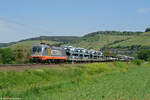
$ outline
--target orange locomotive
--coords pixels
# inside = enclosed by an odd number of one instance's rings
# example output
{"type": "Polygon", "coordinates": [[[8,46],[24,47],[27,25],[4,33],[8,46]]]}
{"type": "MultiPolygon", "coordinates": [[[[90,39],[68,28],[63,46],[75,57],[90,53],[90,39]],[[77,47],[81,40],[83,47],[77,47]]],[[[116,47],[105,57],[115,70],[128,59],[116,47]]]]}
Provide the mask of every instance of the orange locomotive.
{"type": "Polygon", "coordinates": [[[32,52],[30,58],[31,61],[36,63],[43,62],[51,63],[52,62],[65,62],[67,60],[66,51],[61,47],[55,47],[48,44],[42,43],[39,44],[32,47],[32,52]]]}
{"type": "Polygon", "coordinates": [[[43,62],[49,63],[66,62],[66,61],[69,62],[92,62],[103,61],[104,59],[103,53],[100,51],[93,50],[89,50],[82,48],[76,48],[71,46],[61,47],[57,47],[53,46],[43,43],[36,45],[32,47],[32,51],[30,59],[31,61],[36,63],[43,62]]]}

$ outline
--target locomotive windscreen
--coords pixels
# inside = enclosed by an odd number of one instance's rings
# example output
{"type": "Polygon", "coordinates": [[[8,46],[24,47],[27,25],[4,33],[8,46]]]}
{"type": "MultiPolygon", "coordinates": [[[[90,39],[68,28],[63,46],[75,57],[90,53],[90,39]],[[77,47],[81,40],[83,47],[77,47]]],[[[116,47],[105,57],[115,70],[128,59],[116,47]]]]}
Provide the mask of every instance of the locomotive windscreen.
{"type": "Polygon", "coordinates": [[[39,46],[34,46],[32,50],[33,53],[37,52],[41,52],[42,50],[43,49],[39,46]]]}

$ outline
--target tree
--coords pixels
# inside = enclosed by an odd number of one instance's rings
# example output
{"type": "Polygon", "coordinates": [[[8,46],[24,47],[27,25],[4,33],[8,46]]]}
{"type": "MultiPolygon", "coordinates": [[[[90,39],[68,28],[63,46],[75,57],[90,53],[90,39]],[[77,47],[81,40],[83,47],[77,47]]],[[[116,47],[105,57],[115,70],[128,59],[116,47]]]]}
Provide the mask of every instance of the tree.
{"type": "Polygon", "coordinates": [[[2,49],[0,49],[0,64],[3,64],[2,59],[2,49]]]}
{"type": "Polygon", "coordinates": [[[146,28],[145,32],[150,32],[150,27],[148,28],[146,28]]]}
{"type": "Polygon", "coordinates": [[[143,60],[148,61],[150,60],[150,50],[141,50],[138,54],[137,56],[138,58],[143,60]]]}
{"type": "Polygon", "coordinates": [[[29,49],[28,51],[25,47],[24,49],[24,46],[17,46],[14,50],[15,60],[16,58],[16,63],[23,64],[23,63],[27,63],[29,60],[29,55],[30,57],[29,49]]]}
{"type": "Polygon", "coordinates": [[[1,53],[0,56],[0,63],[5,64],[13,64],[15,60],[15,58],[13,54],[13,51],[9,48],[4,48],[6,49],[1,49],[0,52],[1,53]]]}

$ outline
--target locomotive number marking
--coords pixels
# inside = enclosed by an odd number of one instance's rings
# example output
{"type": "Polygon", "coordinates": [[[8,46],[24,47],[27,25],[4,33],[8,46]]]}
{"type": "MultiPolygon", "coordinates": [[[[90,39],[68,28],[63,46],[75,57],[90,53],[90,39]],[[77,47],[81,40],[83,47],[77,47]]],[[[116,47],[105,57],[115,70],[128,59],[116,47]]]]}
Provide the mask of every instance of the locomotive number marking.
{"type": "Polygon", "coordinates": [[[49,47],[48,49],[48,56],[52,55],[51,54],[51,51],[49,47]]]}
{"type": "Polygon", "coordinates": [[[36,50],[35,55],[36,56],[40,55],[39,54],[36,50]]]}

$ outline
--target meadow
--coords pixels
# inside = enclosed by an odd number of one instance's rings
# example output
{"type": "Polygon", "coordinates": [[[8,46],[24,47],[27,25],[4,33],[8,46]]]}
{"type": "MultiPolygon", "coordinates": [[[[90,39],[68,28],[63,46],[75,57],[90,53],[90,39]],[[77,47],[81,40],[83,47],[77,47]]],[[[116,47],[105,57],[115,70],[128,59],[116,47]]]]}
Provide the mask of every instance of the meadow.
{"type": "Polygon", "coordinates": [[[21,98],[21,100],[149,100],[150,98],[150,63],[146,62],[139,63],[133,62],[113,62],[109,63],[98,63],[86,64],[76,65],[74,66],[61,64],[59,67],[41,68],[36,69],[14,70],[1,70],[0,73],[0,98],[5,98],[5,100],[11,98],[21,98]]]}

